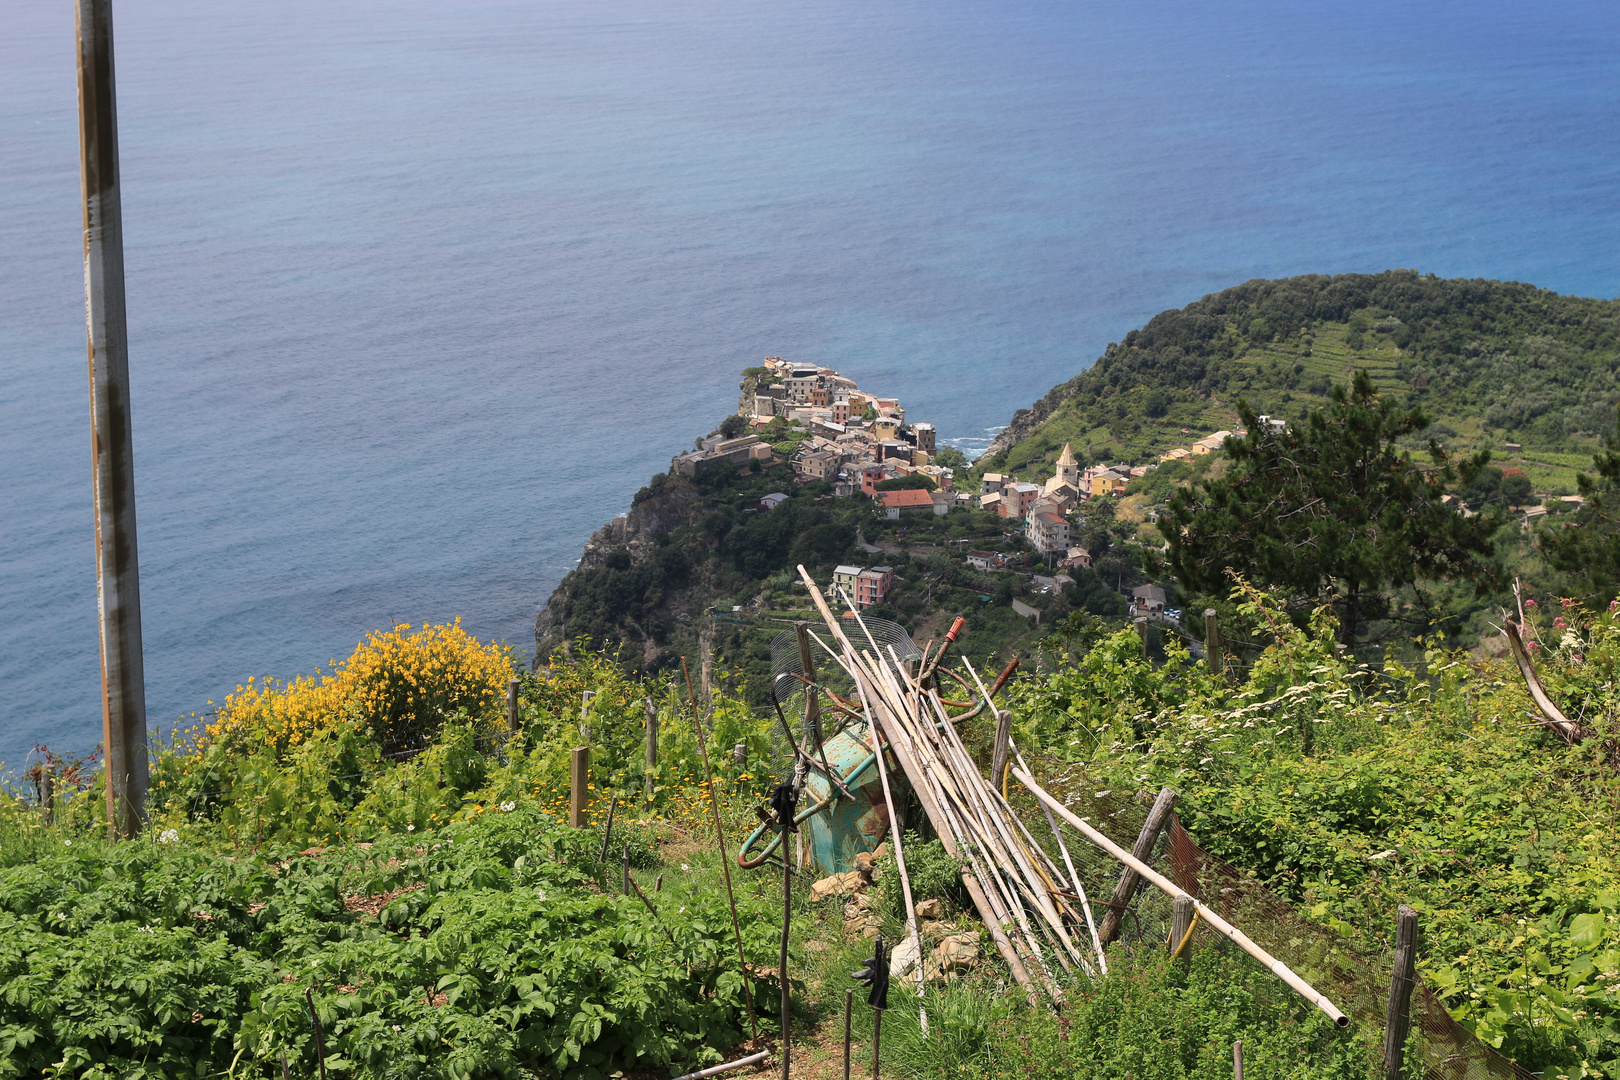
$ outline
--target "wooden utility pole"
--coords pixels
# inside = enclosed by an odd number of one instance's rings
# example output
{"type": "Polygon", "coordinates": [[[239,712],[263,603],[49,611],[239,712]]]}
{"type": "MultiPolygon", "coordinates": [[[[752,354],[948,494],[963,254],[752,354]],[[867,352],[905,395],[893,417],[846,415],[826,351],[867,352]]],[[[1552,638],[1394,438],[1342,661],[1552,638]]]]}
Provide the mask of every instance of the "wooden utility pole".
{"type": "MultiPolygon", "coordinates": [[[[1152,852],[1160,834],[1168,823],[1177,793],[1166,787],[1159,794],[1132,850],[1133,857],[1145,863],[1150,861],[1152,852]]],[[[1140,875],[1128,866],[1124,871],[1109,902],[1108,909],[1099,932],[1099,939],[1103,945],[1109,944],[1117,937],[1121,927],[1124,911],[1129,904],[1140,882],[1140,875]]]]}
{"type": "Polygon", "coordinates": [[[1383,1046],[1384,1080],[1404,1080],[1404,1049],[1410,1025],[1410,1001],[1415,982],[1415,964],[1418,922],[1417,911],[1404,904],[1398,907],[1397,930],[1397,943],[1389,993],[1383,1046]]]}
{"type": "Polygon", "coordinates": [[[102,698],[109,834],[113,841],[137,835],[144,819],[148,771],[129,382],[120,181],[110,0],[77,0],[78,73],[86,301],[102,698]]]}

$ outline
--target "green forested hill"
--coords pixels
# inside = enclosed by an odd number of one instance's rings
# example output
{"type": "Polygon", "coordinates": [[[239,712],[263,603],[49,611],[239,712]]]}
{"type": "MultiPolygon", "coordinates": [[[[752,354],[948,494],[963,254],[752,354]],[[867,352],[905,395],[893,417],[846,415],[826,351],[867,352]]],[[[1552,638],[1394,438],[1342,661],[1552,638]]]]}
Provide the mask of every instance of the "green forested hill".
{"type": "Polygon", "coordinates": [[[1568,297],[1520,283],[1444,279],[1398,270],[1374,275],[1319,275],[1252,281],[1159,315],[1106,350],[1094,365],[1019,413],[979,464],[981,470],[1044,476],[1066,440],[1090,462],[1147,463],[1169,449],[1238,423],[1235,401],[1242,398],[1257,410],[1295,422],[1326,402],[1331,383],[1345,383],[1356,369],[1365,368],[1383,393],[1420,406],[1436,423],[1429,433],[1455,450],[1491,449],[1497,466],[1522,468],[1540,494],[1572,494],[1574,469],[1587,466],[1600,437],[1613,434],[1616,401],[1620,399],[1620,301],[1568,297]]]}

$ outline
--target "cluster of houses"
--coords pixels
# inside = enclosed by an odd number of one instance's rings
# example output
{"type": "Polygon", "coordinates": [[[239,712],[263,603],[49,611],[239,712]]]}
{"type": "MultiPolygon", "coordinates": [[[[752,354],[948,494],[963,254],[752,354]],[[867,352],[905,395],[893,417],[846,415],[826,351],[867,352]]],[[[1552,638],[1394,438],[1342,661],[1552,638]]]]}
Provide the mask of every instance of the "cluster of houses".
{"type": "Polygon", "coordinates": [[[952,507],[953,471],[935,463],[937,430],[928,422],[909,422],[899,399],[861,392],[855,381],[829,367],[790,363],[774,356],[763,361],[767,374],[758,383],[748,421],[757,431],[780,417],[810,433],[801,441],[790,460],[798,483],[825,482],[832,485],[836,496],[864,495],[876,498],[894,518],[904,510],[924,509],[940,515],[952,507]],[[918,474],[931,480],[935,491],[878,492],[875,486],[888,479],[918,474]]]}
{"type": "MultiPolygon", "coordinates": [[[[1091,555],[1084,547],[1072,544],[1070,518],[1086,500],[1121,496],[1131,481],[1144,476],[1157,465],[1130,466],[1099,464],[1081,469],[1070,445],[1065,444],[1056,462],[1054,474],[1042,484],[1022,482],[1009,475],[990,473],[982,475],[978,497],[980,509],[993,510],[1001,517],[1024,522],[1024,534],[1032,546],[1044,555],[1061,554],[1060,567],[1091,566],[1091,555]]],[[[1178,447],[1160,456],[1161,463],[1206,455],[1220,450],[1226,438],[1244,433],[1221,430],[1192,443],[1190,447],[1178,447]]],[[[1262,415],[1260,421],[1276,431],[1286,430],[1286,422],[1262,415]]]]}

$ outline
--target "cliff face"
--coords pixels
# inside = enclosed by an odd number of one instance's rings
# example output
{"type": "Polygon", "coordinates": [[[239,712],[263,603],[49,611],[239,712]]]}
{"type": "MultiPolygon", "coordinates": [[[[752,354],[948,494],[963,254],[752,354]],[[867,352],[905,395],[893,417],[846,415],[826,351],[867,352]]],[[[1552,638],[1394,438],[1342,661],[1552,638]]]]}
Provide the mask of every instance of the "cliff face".
{"type": "Polygon", "coordinates": [[[628,514],[613,519],[591,536],[575,569],[566,575],[538,615],[535,624],[535,665],[543,665],[554,650],[567,651],[569,641],[582,634],[596,637],[607,614],[616,615],[628,652],[640,651],[648,661],[656,655],[666,626],[690,621],[685,612],[672,610],[667,603],[671,588],[685,581],[691,569],[686,553],[668,544],[667,536],[690,520],[698,493],[690,481],[677,475],[660,475],[638,494],[628,514]]]}

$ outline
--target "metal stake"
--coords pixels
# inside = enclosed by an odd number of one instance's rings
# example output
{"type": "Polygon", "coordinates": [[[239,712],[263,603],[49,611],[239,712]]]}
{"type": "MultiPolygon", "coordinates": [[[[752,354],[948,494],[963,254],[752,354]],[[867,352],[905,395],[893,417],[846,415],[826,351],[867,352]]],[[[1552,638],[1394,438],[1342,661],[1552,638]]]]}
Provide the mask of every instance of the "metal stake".
{"type": "Polygon", "coordinates": [[[779,974],[781,985],[781,1032],[782,1080],[789,1080],[790,1070],[790,986],[788,978],[788,954],[791,914],[792,888],[791,883],[792,867],[784,857],[783,868],[783,918],[780,949],[779,974]]]}
{"type": "Polygon", "coordinates": [[[312,999],[312,988],[306,988],[306,1001],[314,1024],[318,1057],[319,1069],[321,1080],[326,1080],[326,1071],[324,1063],[324,1037],[321,1023],[312,999]]]}
{"type": "Polygon", "coordinates": [[[76,15],[87,331],[92,439],[93,491],[108,825],[111,840],[134,837],[142,827],[148,783],[147,742],[129,383],[125,285],[111,0],[77,0],[76,15]]]}

